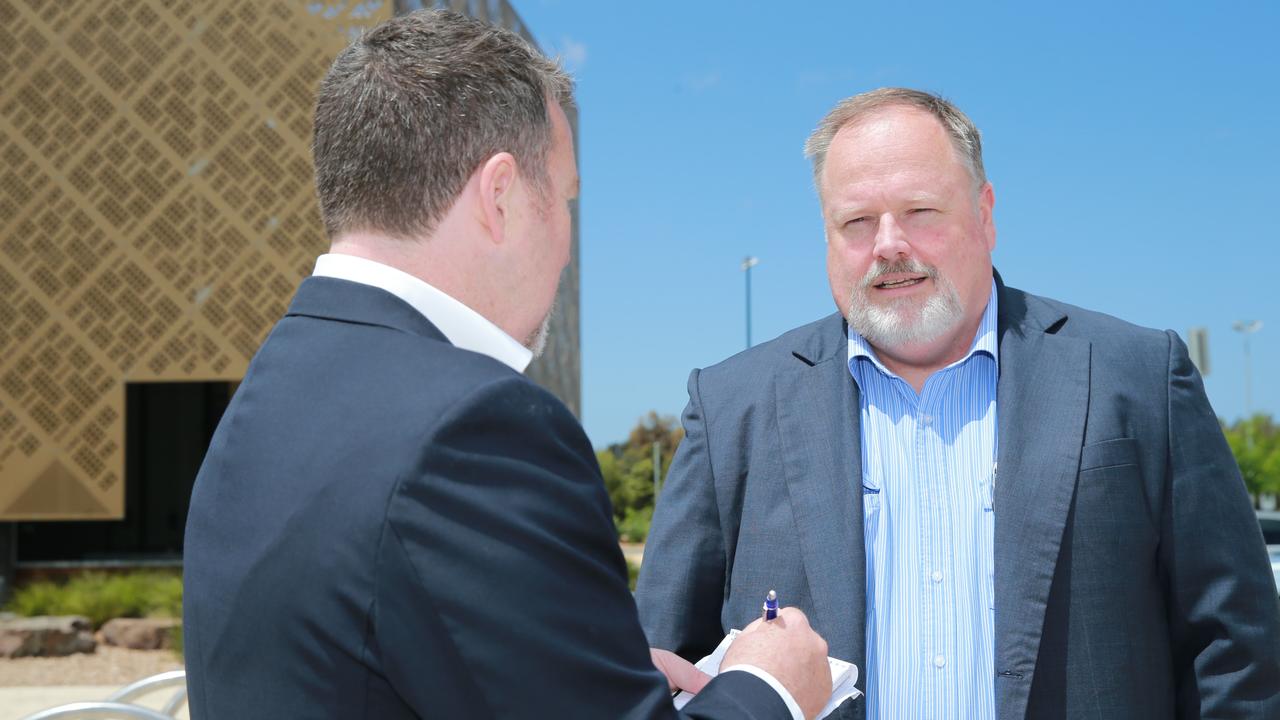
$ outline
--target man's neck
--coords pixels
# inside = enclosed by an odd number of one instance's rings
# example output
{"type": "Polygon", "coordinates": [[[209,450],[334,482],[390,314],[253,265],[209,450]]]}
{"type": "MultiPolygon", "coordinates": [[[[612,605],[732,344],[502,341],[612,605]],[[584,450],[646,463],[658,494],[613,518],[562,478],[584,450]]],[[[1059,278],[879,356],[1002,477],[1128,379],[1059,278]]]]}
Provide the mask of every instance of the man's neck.
{"type": "Polygon", "coordinates": [[[471,308],[499,327],[503,326],[488,294],[465,282],[474,274],[467,272],[454,248],[447,247],[448,239],[433,237],[406,240],[386,237],[377,233],[345,233],[331,242],[330,253],[354,256],[380,263],[414,276],[471,308]]]}

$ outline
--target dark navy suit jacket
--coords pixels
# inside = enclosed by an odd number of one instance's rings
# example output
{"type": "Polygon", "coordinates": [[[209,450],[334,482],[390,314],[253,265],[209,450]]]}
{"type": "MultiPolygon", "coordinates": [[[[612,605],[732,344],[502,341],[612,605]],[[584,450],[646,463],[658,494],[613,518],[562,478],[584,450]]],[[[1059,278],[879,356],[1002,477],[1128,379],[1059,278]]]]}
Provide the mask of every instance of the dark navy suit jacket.
{"type": "MultiPolygon", "coordinates": [[[[1002,286],[999,277],[999,482],[995,489],[995,689],[998,718],[1280,718],[1280,611],[1260,532],[1237,468],[1182,342],[1172,333],[1139,328],[1113,318],[1002,286]]],[[[772,588],[806,612],[834,655],[864,668],[866,587],[857,388],[847,368],[847,328],[835,313],[690,376],[685,432],[655,513],[637,591],[642,620],[653,644],[696,658],[715,645],[726,628],[740,627],[758,614],[760,588],[772,588]]],[[[866,704],[851,700],[837,711],[842,718],[861,718],[866,704]]]]}
{"type": "MultiPolygon", "coordinates": [[[[185,647],[192,717],[203,718],[642,718],[675,717],[665,681],[650,663],[593,451],[575,418],[556,398],[490,357],[455,348],[415,309],[384,290],[336,279],[310,277],[256,356],[217,430],[194,489],[185,542],[185,647]]],[[[790,717],[779,697],[762,681],[746,673],[729,673],[713,681],[685,711],[689,717],[790,717]]]]}

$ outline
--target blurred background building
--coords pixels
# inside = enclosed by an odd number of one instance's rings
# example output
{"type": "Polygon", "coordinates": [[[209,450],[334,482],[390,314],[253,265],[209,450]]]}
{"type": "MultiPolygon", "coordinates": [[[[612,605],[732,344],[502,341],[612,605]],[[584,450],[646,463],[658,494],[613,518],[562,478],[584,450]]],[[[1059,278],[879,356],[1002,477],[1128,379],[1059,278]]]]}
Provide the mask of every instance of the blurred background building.
{"type": "MultiPolygon", "coordinates": [[[[69,3],[0,1],[0,580],[1,600],[14,574],[85,565],[179,564],[190,489],[216,424],[257,348],[327,244],[314,198],[309,146],[314,91],[331,61],[353,36],[394,14],[429,6],[450,7],[514,30],[534,42],[506,0],[436,2],[261,0],[109,0],[69,3]]],[[[551,344],[528,373],[581,413],[577,207],[571,261],[560,290],[551,344]]]]}

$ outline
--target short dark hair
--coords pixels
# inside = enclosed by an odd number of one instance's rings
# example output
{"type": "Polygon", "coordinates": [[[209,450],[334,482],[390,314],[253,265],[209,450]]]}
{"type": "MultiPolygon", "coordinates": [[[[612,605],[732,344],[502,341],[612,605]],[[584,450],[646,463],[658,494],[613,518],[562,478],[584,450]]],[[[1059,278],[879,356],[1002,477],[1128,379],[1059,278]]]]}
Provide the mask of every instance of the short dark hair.
{"type": "Polygon", "coordinates": [[[330,238],[347,231],[374,231],[406,239],[430,233],[454,202],[474,170],[495,153],[511,152],[525,176],[540,190],[545,191],[552,134],[548,100],[564,105],[571,102],[572,82],[561,69],[512,32],[452,11],[423,10],[396,17],[368,31],[337,56],[321,84],[315,108],[313,150],[318,198],[325,229],[330,238]]]}

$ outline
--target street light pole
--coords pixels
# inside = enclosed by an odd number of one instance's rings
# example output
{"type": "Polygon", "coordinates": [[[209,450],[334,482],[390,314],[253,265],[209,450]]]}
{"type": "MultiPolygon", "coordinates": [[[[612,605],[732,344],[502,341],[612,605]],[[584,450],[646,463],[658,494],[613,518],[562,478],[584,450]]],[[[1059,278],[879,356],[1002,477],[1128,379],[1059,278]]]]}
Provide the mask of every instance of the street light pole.
{"type": "Polygon", "coordinates": [[[1251,400],[1251,368],[1250,335],[1261,329],[1263,323],[1259,320],[1251,321],[1234,321],[1233,329],[1242,333],[1245,363],[1245,418],[1246,422],[1252,417],[1251,400]]]}
{"type": "Polygon", "coordinates": [[[652,445],[653,468],[654,501],[656,506],[657,499],[660,492],[661,470],[661,461],[660,442],[655,440],[652,445]]]}
{"type": "Polygon", "coordinates": [[[752,328],[751,315],[751,268],[760,263],[759,259],[752,256],[746,256],[742,262],[741,267],[745,274],[746,314],[746,346],[748,349],[752,346],[751,333],[752,328]]]}

